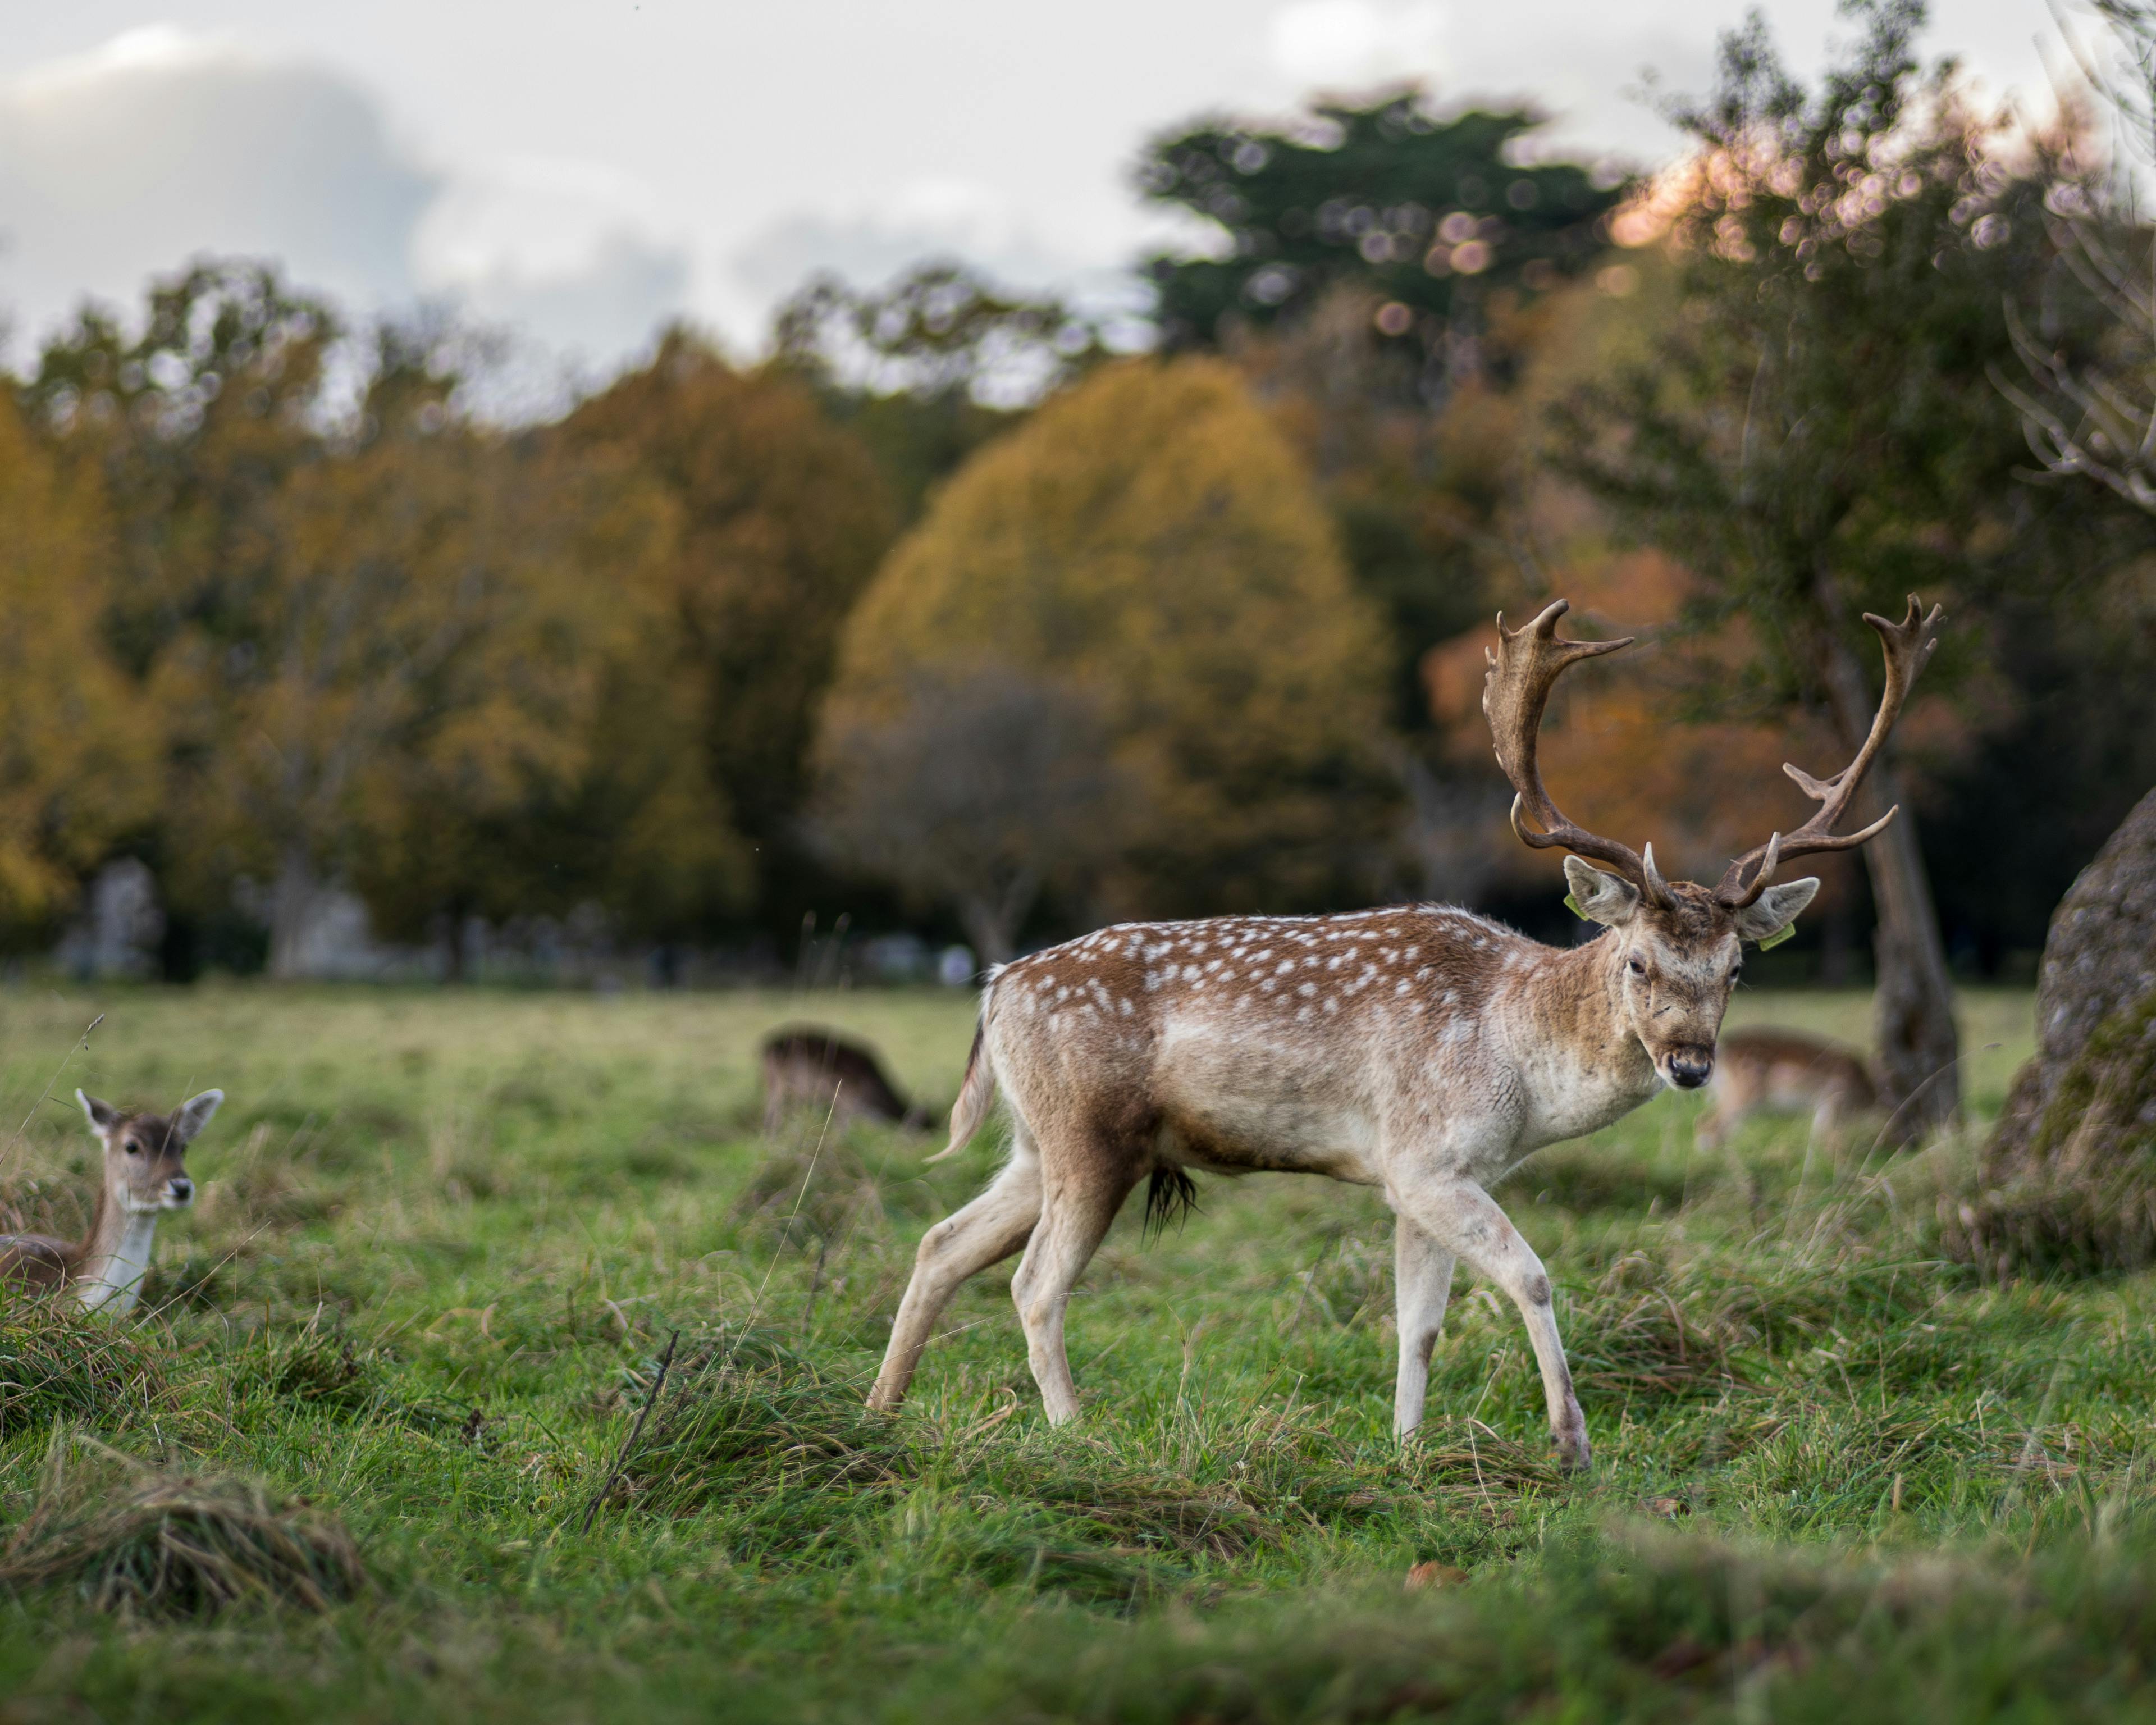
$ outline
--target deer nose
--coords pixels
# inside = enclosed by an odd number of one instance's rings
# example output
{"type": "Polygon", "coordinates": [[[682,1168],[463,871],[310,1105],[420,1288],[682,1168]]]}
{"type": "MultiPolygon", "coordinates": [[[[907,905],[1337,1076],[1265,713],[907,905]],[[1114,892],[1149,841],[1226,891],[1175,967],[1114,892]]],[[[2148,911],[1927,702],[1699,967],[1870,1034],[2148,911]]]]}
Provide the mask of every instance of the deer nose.
{"type": "Polygon", "coordinates": [[[1668,1071],[1671,1082],[1679,1087],[1687,1089],[1697,1088],[1705,1084],[1712,1074],[1712,1055],[1690,1052],[1680,1052],[1671,1055],[1668,1062],[1668,1071]]]}
{"type": "Polygon", "coordinates": [[[175,1203],[184,1205],[191,1202],[195,1189],[191,1178],[182,1176],[172,1178],[168,1184],[168,1193],[175,1203]]]}

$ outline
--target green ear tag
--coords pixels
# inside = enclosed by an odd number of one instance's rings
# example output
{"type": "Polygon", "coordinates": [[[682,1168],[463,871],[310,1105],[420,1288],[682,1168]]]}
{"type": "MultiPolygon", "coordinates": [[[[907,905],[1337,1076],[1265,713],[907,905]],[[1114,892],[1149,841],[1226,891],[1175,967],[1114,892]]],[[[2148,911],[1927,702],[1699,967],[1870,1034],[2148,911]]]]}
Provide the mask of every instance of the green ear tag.
{"type": "Polygon", "coordinates": [[[1590,920],[1578,905],[1574,896],[1568,892],[1563,902],[1574,915],[1583,920],[1590,920]]]}
{"type": "Polygon", "coordinates": [[[1781,944],[1792,937],[1795,931],[1794,920],[1785,925],[1779,931],[1758,942],[1758,950],[1764,952],[1781,944]]]}

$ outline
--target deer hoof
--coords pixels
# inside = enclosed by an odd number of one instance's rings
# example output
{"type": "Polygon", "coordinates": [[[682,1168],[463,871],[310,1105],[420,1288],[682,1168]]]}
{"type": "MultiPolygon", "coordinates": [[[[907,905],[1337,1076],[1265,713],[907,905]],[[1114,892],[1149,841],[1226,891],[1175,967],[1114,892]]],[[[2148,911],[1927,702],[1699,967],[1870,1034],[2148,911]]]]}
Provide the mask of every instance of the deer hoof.
{"type": "Polygon", "coordinates": [[[1583,1420],[1572,1429],[1558,1430],[1553,1434],[1560,1468],[1568,1473],[1584,1474],[1590,1471],[1592,1464],[1591,1448],[1583,1420]]]}

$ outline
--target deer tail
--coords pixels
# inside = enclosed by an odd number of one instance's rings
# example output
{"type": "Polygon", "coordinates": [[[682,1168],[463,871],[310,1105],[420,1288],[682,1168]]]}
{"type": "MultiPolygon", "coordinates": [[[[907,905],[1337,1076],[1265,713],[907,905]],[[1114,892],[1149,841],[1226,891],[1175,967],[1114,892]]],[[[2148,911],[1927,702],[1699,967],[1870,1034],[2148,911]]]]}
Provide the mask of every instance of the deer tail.
{"type": "Polygon", "coordinates": [[[984,997],[962,1086],[952,1112],[949,1142],[946,1148],[925,1160],[932,1163],[950,1157],[966,1147],[984,1122],[996,1096],[997,1085],[992,1059],[985,1045],[985,1029],[991,1004],[994,977],[992,972],[984,997]]]}

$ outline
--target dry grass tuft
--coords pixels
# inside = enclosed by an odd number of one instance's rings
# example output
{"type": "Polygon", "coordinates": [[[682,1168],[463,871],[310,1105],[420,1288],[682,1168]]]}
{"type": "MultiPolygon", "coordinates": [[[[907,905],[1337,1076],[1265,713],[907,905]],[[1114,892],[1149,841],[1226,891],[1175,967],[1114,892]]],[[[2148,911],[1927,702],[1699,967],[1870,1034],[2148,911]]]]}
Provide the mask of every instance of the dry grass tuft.
{"type": "Polygon", "coordinates": [[[624,1462],[622,1476],[643,1503],[663,1513],[685,1513],[713,1503],[773,1503],[792,1494],[847,1495],[897,1479],[907,1456],[895,1423],[865,1409],[863,1385],[850,1377],[831,1374],[766,1332],[719,1330],[696,1339],[676,1362],[644,1443],[624,1462]]]}
{"type": "Polygon", "coordinates": [[[63,1420],[105,1425],[127,1413],[164,1402],[167,1385],[157,1356],[141,1341],[141,1331],[85,1312],[68,1296],[38,1297],[0,1288],[0,1440],[23,1430],[53,1426],[63,1420]]]}
{"type": "Polygon", "coordinates": [[[339,1521],[297,1500],[279,1498],[257,1482],[236,1478],[197,1477],[156,1471],[105,1452],[120,1467],[119,1476],[69,1480],[56,1464],[30,1513],[0,1552],[0,1587],[17,1590],[70,1585],[101,1609],[167,1618],[208,1616],[241,1604],[280,1605],[320,1612],[361,1592],[368,1579],[357,1548],[339,1521]]]}

